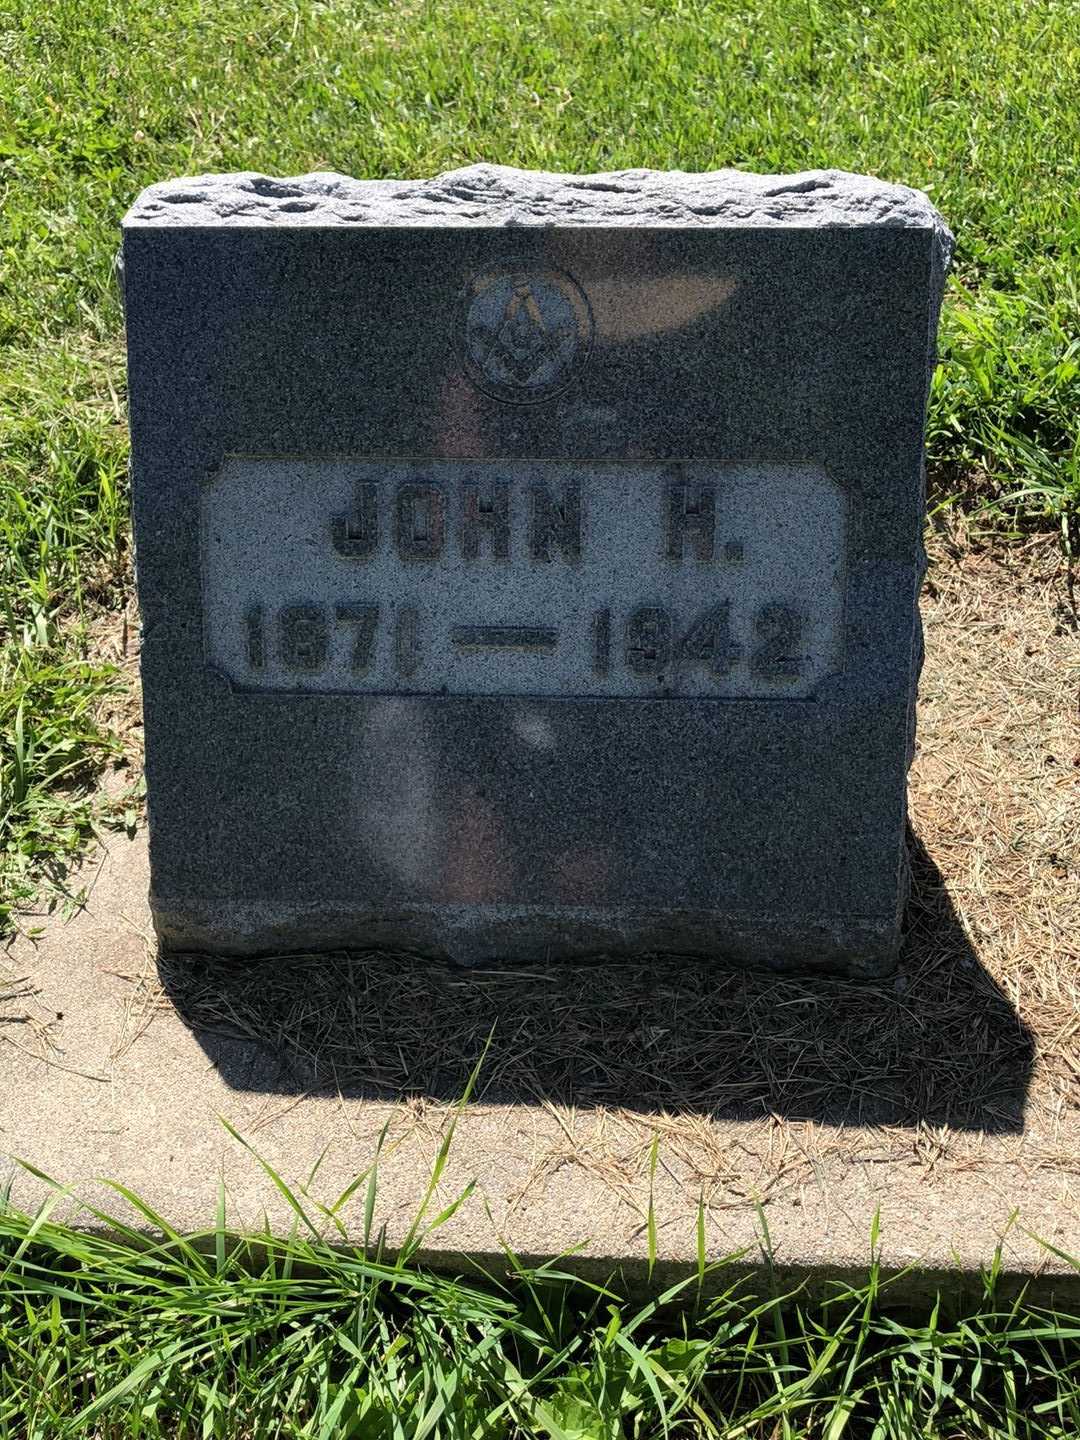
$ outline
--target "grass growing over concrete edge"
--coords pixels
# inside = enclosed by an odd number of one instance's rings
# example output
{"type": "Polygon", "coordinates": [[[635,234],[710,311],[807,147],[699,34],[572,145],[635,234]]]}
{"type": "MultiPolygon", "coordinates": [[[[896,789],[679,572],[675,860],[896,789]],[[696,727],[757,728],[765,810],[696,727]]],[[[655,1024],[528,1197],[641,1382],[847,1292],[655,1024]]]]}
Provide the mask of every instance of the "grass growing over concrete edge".
{"type": "MultiPolygon", "coordinates": [[[[478,1078],[481,1057],[447,1126],[428,1183],[403,1242],[389,1255],[377,1218],[381,1133],[369,1166],[328,1203],[315,1196],[318,1161],[303,1188],[292,1188],[226,1121],[295,1216],[290,1233],[236,1236],[229,1230],[223,1189],[214,1226],[201,1235],[181,1235],[121,1183],[108,1185],[125,1207],[111,1212],[83,1203],[82,1227],[50,1218],[72,1193],[60,1184],[34,1217],[0,1209],[0,1438],[88,1436],[98,1440],[281,1437],[549,1437],[553,1440],[617,1440],[621,1436],[782,1437],[786,1440],[867,1436],[877,1440],[1049,1437],[1060,1440],[1080,1434],[1080,1315],[998,1295],[1001,1245],[983,1275],[980,1302],[958,1310],[938,1298],[919,1313],[894,1305],[877,1260],[877,1221],[870,1231],[868,1277],[860,1286],[836,1281],[826,1293],[750,1289],[723,1276],[737,1256],[709,1259],[699,1210],[696,1274],[635,1299],[617,1280],[592,1284],[561,1261],[527,1267],[507,1249],[503,1273],[439,1273],[423,1264],[423,1246],[465,1203],[478,1203],[471,1183],[448,1199],[439,1193],[458,1121],[478,1078]]],[[[650,1283],[656,1261],[656,1225],[651,1200],[646,1221],[650,1283]]],[[[760,1241],[768,1275],[773,1261],[767,1223],[759,1207],[760,1241]]]]}

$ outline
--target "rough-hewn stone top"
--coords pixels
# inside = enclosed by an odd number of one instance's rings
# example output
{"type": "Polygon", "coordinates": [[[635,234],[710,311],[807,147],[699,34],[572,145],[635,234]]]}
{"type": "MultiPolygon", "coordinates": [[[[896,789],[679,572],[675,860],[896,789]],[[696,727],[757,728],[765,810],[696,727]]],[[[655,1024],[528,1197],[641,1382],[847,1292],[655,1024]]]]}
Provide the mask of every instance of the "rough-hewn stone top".
{"type": "Polygon", "coordinates": [[[839,227],[878,225],[929,228],[939,233],[947,252],[952,237],[925,193],[841,170],[811,171],[785,176],[759,175],[729,169],[700,174],[640,169],[579,176],[520,170],[481,163],[427,180],[359,180],[328,171],[281,180],[250,172],[171,180],[144,189],[124,221],[127,226],[313,225],[318,226],[512,226],[771,227],[776,226],[839,227]]]}

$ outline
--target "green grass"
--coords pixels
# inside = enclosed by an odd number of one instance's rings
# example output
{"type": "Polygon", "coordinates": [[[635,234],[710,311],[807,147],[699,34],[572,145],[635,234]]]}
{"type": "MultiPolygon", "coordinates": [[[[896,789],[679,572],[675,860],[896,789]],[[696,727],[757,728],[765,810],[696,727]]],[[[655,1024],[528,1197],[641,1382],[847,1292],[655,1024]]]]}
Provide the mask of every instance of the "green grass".
{"type": "Polygon", "coordinates": [[[935,504],[963,503],[1005,529],[1049,525],[1073,545],[1080,502],[1080,301],[1077,290],[1080,175],[1080,8],[1070,0],[903,0],[858,5],[831,0],[776,0],[750,7],[696,0],[398,0],[140,3],[136,0],[7,0],[0,12],[0,534],[0,678],[0,927],[45,860],[59,871],[95,819],[81,782],[113,744],[95,717],[113,677],[87,657],[86,621],[121,598],[129,573],[121,316],[111,273],[120,216],[143,184],[176,173],[249,168],[285,174],[325,166],[368,176],[423,174],[478,159],[575,170],[636,165],[701,169],[727,164],[772,171],[825,165],[864,170],[928,189],[960,237],[930,417],[930,480],[935,504]]]}
{"type": "Polygon", "coordinates": [[[329,1204],[317,1201],[313,1176],[297,1190],[259,1161],[296,1218],[291,1234],[236,1237],[228,1229],[223,1191],[212,1230],[183,1236],[122,1186],[112,1187],[124,1204],[111,1212],[88,1206],[80,1228],[50,1218],[62,1188],[33,1217],[0,1208],[0,1440],[296,1437],[318,1437],[597,1440],[675,1436],[762,1440],[967,1440],[1074,1439],[1080,1432],[1080,1316],[1000,1294],[1000,1248],[982,1277],[981,1293],[966,1305],[898,1303],[877,1259],[877,1228],[869,1236],[866,1279],[858,1286],[835,1281],[825,1293],[779,1288],[762,1215],[763,1286],[732,1279],[731,1257],[706,1261],[700,1221],[697,1270],[665,1288],[654,1282],[655,1224],[648,1225],[649,1278],[635,1297],[614,1280],[602,1286],[575,1276],[566,1259],[528,1268],[508,1251],[498,1274],[433,1272],[422,1260],[423,1244],[470,1199],[470,1187],[435,1214],[435,1190],[453,1135],[452,1121],[417,1216],[397,1254],[388,1254],[378,1222],[378,1143],[373,1164],[329,1204]],[[351,1207],[360,1238],[349,1243],[343,1218],[351,1207]]]}

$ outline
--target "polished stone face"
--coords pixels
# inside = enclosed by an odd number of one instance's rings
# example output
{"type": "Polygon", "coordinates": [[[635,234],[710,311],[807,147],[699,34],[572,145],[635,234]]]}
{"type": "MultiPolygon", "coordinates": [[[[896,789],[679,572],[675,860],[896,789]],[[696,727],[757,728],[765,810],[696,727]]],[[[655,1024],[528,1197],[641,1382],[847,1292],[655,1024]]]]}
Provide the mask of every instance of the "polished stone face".
{"type": "Polygon", "coordinates": [[[535,177],[477,167],[426,185],[227,177],[151,188],[127,218],[124,248],[155,919],[165,944],[239,954],[303,946],[416,946],[466,961],[679,948],[780,965],[841,965],[869,974],[892,963],[906,890],[905,787],[919,655],[923,413],[948,237],[933,209],[913,192],[848,177],[656,177],[535,177]],[[575,210],[565,191],[594,182],[575,210]]]}

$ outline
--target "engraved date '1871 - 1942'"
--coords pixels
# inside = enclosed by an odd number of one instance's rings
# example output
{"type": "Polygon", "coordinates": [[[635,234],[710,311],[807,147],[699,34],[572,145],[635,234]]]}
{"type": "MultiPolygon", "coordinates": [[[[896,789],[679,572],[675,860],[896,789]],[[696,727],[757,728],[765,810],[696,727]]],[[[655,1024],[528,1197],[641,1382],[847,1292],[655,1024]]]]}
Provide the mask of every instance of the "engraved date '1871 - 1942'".
{"type": "Polygon", "coordinates": [[[240,689],[380,693],[747,697],[799,698],[840,664],[844,531],[843,499],[823,471],[810,467],[648,466],[525,462],[509,467],[458,461],[389,462],[233,459],[204,492],[203,573],[208,659],[240,689]]]}

